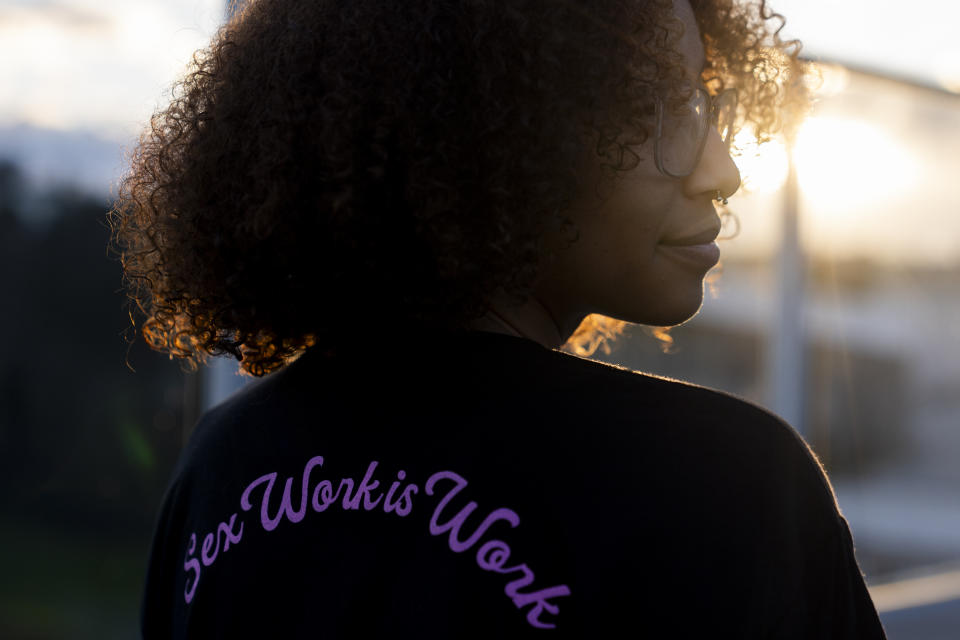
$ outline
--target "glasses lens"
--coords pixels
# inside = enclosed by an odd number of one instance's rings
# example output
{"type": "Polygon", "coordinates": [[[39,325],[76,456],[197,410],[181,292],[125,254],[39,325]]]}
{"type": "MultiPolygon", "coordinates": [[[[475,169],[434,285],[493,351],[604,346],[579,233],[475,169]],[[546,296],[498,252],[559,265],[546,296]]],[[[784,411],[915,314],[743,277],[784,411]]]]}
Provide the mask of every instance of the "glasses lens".
{"type": "Polygon", "coordinates": [[[660,161],[663,169],[671,175],[684,176],[692,172],[697,160],[709,123],[708,112],[709,106],[709,97],[702,91],[697,91],[688,103],[675,110],[665,106],[662,116],[662,127],[659,142],[660,161]]]}

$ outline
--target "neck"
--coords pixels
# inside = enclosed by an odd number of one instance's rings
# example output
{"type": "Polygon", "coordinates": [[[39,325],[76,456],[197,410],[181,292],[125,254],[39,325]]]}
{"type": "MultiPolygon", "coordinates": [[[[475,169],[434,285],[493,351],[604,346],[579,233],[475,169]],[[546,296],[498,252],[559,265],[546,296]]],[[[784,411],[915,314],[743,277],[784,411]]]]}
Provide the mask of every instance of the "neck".
{"type": "Polygon", "coordinates": [[[507,334],[530,339],[549,349],[560,348],[572,331],[564,335],[548,309],[535,297],[531,297],[524,304],[517,306],[508,306],[494,301],[488,307],[488,312],[472,325],[476,329],[507,334]]]}

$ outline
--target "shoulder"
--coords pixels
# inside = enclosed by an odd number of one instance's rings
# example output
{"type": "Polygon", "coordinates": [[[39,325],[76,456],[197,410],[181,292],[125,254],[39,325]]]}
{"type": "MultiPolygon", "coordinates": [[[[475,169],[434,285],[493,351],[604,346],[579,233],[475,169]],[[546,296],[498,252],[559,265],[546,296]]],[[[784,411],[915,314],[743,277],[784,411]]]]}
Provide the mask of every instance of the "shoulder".
{"type": "Polygon", "coordinates": [[[626,368],[555,351],[550,353],[553,361],[546,366],[558,372],[553,382],[558,392],[567,392],[588,402],[599,414],[647,423],[669,423],[672,431],[695,428],[700,436],[730,438],[731,442],[754,438],[762,439],[767,444],[785,448],[796,453],[808,453],[809,449],[794,428],[774,413],[754,403],[727,392],[674,379],[643,373],[626,368]],[[579,388],[580,394],[572,393],[579,388]]]}
{"type": "Polygon", "coordinates": [[[747,400],[722,391],[552,351],[550,368],[556,371],[553,396],[566,399],[561,412],[569,429],[589,423],[589,442],[584,442],[585,449],[597,453],[600,447],[611,459],[620,461],[629,474],[639,482],[648,480],[644,465],[667,477],[681,478],[711,492],[727,489],[730,503],[739,499],[780,504],[792,499],[794,506],[812,508],[828,519],[838,512],[835,497],[822,464],[796,429],[774,413],[747,400]]]}
{"type": "Polygon", "coordinates": [[[736,592],[745,611],[783,611],[800,601],[811,604],[817,599],[802,592],[803,576],[817,575],[815,589],[830,589],[831,571],[848,571],[849,539],[827,476],[816,456],[795,429],[775,414],[753,403],[724,392],[564,354],[552,352],[543,368],[552,372],[543,392],[557,400],[553,426],[541,431],[541,441],[559,437],[568,444],[551,449],[553,455],[566,456],[556,468],[564,468],[573,481],[564,481],[563,500],[579,495],[577,521],[591,523],[583,532],[574,526],[575,545],[588,546],[601,527],[606,545],[617,553],[595,558],[587,572],[598,581],[617,572],[654,577],[668,597],[656,592],[647,594],[654,604],[651,617],[658,618],[657,608],[675,613],[677,600],[703,602],[704,589],[718,588],[716,618],[748,626],[761,622],[737,618],[723,592],[736,592]]]}

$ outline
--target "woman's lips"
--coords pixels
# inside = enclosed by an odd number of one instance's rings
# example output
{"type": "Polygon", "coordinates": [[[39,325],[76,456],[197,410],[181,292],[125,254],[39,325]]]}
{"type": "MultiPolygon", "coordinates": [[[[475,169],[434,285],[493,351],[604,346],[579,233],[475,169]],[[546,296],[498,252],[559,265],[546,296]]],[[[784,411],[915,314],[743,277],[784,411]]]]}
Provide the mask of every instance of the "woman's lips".
{"type": "Polygon", "coordinates": [[[677,245],[661,244],[659,248],[661,252],[665,254],[671,259],[675,261],[706,270],[711,268],[718,263],[720,256],[720,250],[717,244],[713,241],[706,243],[683,245],[677,245]]]}
{"type": "Polygon", "coordinates": [[[719,223],[700,232],[673,239],[668,238],[661,241],[658,248],[673,260],[704,270],[709,269],[716,265],[720,257],[720,249],[714,241],[720,232],[719,223]]]}
{"type": "Polygon", "coordinates": [[[677,237],[670,237],[660,240],[660,245],[675,246],[686,246],[706,244],[712,243],[720,233],[721,227],[718,219],[717,223],[699,232],[677,237]]]}

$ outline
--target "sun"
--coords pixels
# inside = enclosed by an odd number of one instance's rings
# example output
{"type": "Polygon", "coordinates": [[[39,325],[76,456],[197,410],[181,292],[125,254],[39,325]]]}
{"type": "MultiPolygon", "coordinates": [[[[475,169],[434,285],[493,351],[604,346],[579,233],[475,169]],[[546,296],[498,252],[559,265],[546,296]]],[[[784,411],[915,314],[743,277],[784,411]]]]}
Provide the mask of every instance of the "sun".
{"type": "Polygon", "coordinates": [[[919,174],[919,163],[905,146],[889,133],[867,122],[849,118],[814,117],[807,120],[800,129],[794,151],[799,183],[804,196],[820,210],[844,211],[863,211],[878,203],[908,192],[915,184],[919,174]]]}
{"type": "MultiPolygon", "coordinates": [[[[919,163],[905,144],[889,133],[867,122],[850,118],[814,117],[806,120],[799,130],[793,152],[800,187],[806,200],[820,210],[843,211],[856,211],[868,209],[877,203],[907,192],[915,185],[919,172],[919,163]]],[[[740,171],[744,190],[749,193],[770,193],[778,190],[785,181],[789,167],[787,150],[782,140],[774,138],[760,146],[750,129],[743,129],[735,138],[733,146],[736,150],[735,161],[740,171]]]]}

